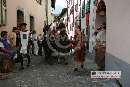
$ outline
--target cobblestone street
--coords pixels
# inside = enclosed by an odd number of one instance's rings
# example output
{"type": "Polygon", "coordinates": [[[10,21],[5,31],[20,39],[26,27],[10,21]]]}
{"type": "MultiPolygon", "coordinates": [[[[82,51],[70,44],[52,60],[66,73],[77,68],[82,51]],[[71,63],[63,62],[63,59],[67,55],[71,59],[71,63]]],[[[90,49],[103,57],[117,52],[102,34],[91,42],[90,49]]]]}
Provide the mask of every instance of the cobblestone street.
{"type": "MultiPolygon", "coordinates": [[[[62,65],[58,64],[52,65],[45,64],[43,60],[43,57],[33,57],[32,60],[32,64],[29,68],[25,68],[23,71],[19,71],[16,67],[16,70],[8,75],[6,80],[1,80],[0,83],[0,87],[120,87],[113,81],[95,80],[90,78],[90,71],[96,69],[96,65],[90,60],[88,58],[86,65],[87,63],[87,65],[84,70],[82,70],[79,72],[73,72],[73,66],[72,64],[66,65],[62,65]]],[[[18,68],[18,65],[17,66],[18,68]]]]}

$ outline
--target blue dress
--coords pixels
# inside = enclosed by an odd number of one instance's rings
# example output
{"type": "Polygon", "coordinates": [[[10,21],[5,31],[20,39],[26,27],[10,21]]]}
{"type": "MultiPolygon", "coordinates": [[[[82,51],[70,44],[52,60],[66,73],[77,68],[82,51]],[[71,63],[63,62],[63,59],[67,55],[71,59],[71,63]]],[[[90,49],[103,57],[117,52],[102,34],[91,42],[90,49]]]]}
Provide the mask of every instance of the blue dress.
{"type": "Polygon", "coordinates": [[[15,53],[10,50],[10,45],[7,38],[2,37],[0,40],[3,44],[4,48],[10,52],[6,53],[9,55],[9,58],[13,59],[15,55],[15,53]]]}

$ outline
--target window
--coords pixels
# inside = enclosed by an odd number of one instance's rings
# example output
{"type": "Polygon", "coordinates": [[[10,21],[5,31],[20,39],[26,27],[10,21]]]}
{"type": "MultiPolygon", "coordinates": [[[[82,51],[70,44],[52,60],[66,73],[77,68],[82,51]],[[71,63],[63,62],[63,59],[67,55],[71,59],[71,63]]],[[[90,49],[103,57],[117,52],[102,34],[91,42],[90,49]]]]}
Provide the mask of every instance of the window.
{"type": "Polygon", "coordinates": [[[32,16],[30,16],[30,30],[34,30],[34,17],[32,16]]]}
{"type": "Polygon", "coordinates": [[[7,0],[0,0],[0,11],[1,9],[0,14],[0,25],[2,26],[6,25],[7,14],[6,1],[7,0]]]}
{"type": "Polygon", "coordinates": [[[24,12],[20,10],[17,10],[17,26],[18,26],[22,23],[24,23],[24,12]]]}
{"type": "Polygon", "coordinates": [[[75,11],[78,12],[78,4],[76,4],[75,7],[75,11]]]}
{"type": "Polygon", "coordinates": [[[74,6],[72,6],[70,10],[70,15],[74,13],[74,6]]]}
{"type": "Polygon", "coordinates": [[[36,0],[38,4],[39,2],[40,6],[42,4],[42,0],[36,0]]]}
{"type": "Polygon", "coordinates": [[[82,6],[82,18],[86,17],[85,16],[85,0],[84,0],[82,6]]]}
{"type": "Polygon", "coordinates": [[[90,11],[90,0],[87,2],[86,9],[86,13],[89,13],[90,11]]]}
{"type": "Polygon", "coordinates": [[[70,4],[70,0],[68,2],[69,6],[70,4]]]}

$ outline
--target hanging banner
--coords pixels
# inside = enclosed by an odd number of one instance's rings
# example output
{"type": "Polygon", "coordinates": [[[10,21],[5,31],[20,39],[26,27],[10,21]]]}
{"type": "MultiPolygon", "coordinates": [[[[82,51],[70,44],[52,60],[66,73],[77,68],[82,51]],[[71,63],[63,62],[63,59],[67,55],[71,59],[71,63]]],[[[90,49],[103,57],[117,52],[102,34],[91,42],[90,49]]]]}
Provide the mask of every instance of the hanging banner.
{"type": "Polygon", "coordinates": [[[90,19],[88,20],[90,20],[89,24],[90,28],[90,32],[89,30],[90,34],[89,45],[89,52],[93,53],[92,52],[93,50],[92,37],[92,36],[94,32],[95,26],[96,12],[96,0],[91,0],[90,3],[90,19]]]}
{"type": "Polygon", "coordinates": [[[88,30],[89,23],[90,11],[90,0],[88,0],[86,3],[86,7],[85,5],[86,11],[86,26],[88,30]]]}

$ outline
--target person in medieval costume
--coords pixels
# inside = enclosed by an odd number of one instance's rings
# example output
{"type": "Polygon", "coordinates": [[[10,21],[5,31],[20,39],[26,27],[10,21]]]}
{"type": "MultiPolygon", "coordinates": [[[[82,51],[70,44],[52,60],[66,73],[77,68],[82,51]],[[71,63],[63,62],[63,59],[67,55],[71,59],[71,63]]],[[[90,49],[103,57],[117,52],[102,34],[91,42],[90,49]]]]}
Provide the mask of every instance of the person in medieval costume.
{"type": "Polygon", "coordinates": [[[75,66],[74,71],[78,71],[79,65],[82,69],[84,67],[83,64],[85,59],[84,58],[84,51],[85,45],[83,36],[84,36],[81,31],[80,28],[81,27],[77,27],[76,31],[75,29],[75,34],[73,43],[73,47],[75,52],[74,53],[74,60],[75,66]]]}
{"type": "Polygon", "coordinates": [[[101,28],[99,32],[97,33],[96,40],[96,56],[95,61],[97,65],[99,70],[104,70],[105,68],[105,59],[106,45],[106,23],[105,22],[101,24],[101,28]]]}
{"type": "Polygon", "coordinates": [[[63,64],[67,65],[69,61],[69,55],[71,47],[70,49],[71,45],[71,43],[67,35],[65,28],[63,26],[63,30],[61,31],[60,32],[58,40],[59,46],[56,41],[56,45],[57,43],[56,47],[60,57],[59,59],[58,57],[59,61],[58,62],[62,64],[63,64]]]}
{"type": "Polygon", "coordinates": [[[24,69],[23,64],[24,55],[23,57],[24,54],[27,58],[28,60],[28,62],[27,66],[31,65],[30,64],[30,56],[27,52],[28,43],[29,31],[26,30],[26,26],[27,24],[26,23],[22,23],[20,26],[21,32],[20,30],[21,43],[20,53],[19,57],[21,64],[21,69],[24,69]]]}
{"type": "Polygon", "coordinates": [[[42,56],[43,50],[43,36],[44,35],[40,34],[38,36],[38,55],[41,56],[42,56]]]}
{"type": "Polygon", "coordinates": [[[30,30],[28,43],[28,51],[27,49],[28,53],[29,54],[31,55],[32,53],[34,56],[34,45],[32,37],[32,30],[30,30]]]}
{"type": "Polygon", "coordinates": [[[5,78],[5,73],[8,73],[12,71],[13,70],[15,55],[15,51],[14,53],[12,49],[11,51],[11,48],[10,43],[7,37],[7,31],[3,31],[1,32],[0,45],[0,80],[5,78]]]}
{"type": "Polygon", "coordinates": [[[43,30],[44,34],[43,39],[43,46],[45,57],[45,61],[47,64],[51,64],[51,65],[53,64],[49,62],[51,62],[50,59],[52,51],[49,46],[50,46],[48,43],[49,34],[48,33],[51,25],[46,25],[45,23],[43,30]]]}
{"type": "Polygon", "coordinates": [[[37,56],[38,54],[38,45],[37,41],[38,43],[37,36],[35,29],[32,34],[32,39],[34,46],[33,47],[34,51],[34,55],[37,56]]]}
{"type": "Polygon", "coordinates": [[[7,35],[8,37],[8,32],[6,31],[2,31],[1,34],[0,42],[2,43],[4,47],[2,48],[3,50],[2,51],[7,55],[9,55],[7,56],[13,60],[15,59],[15,56],[16,54],[11,48],[10,40],[9,42],[7,35]]]}

